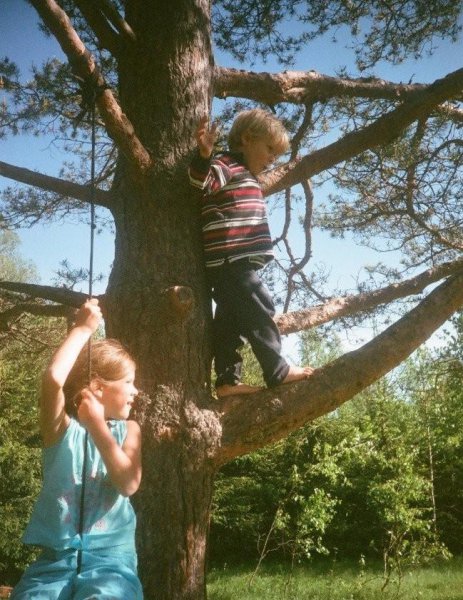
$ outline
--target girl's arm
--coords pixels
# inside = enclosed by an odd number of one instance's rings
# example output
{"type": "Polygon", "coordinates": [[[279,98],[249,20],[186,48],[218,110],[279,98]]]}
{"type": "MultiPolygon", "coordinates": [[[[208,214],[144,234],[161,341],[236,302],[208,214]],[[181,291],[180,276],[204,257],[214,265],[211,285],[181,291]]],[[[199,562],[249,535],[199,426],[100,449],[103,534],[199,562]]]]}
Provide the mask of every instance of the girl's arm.
{"type": "Polygon", "coordinates": [[[40,430],[45,447],[53,445],[62,435],[68,426],[70,418],[65,411],[65,403],[63,389],[64,384],[80,352],[98,326],[101,320],[101,312],[96,298],[86,302],[77,312],[74,326],[53,356],[42,377],[42,388],[40,404],[40,430]]]}
{"type": "Polygon", "coordinates": [[[127,421],[127,435],[122,447],[118,445],[115,439],[111,433],[105,420],[104,407],[97,399],[96,395],[86,388],[82,393],[82,400],[78,410],[79,422],[86,427],[99,451],[107,469],[111,482],[122,495],[129,496],[137,492],[141,479],[141,433],[139,425],[134,421],[127,421]]]}

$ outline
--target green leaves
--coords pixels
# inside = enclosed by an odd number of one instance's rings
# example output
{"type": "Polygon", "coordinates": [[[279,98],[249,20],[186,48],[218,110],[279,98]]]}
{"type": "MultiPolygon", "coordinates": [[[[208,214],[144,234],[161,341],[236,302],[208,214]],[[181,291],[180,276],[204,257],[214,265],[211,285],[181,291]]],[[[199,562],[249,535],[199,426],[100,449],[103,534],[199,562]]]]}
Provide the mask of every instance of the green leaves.
{"type": "MultiPolygon", "coordinates": [[[[390,580],[392,573],[435,557],[448,557],[450,552],[462,552],[463,526],[463,417],[461,344],[462,322],[458,316],[448,345],[436,355],[423,349],[392,377],[373,386],[334,413],[307,426],[276,445],[240,459],[226,466],[218,476],[211,528],[212,559],[228,561],[235,554],[243,558],[272,556],[303,560],[318,554],[335,554],[341,557],[373,556],[384,560],[385,584],[390,580]]],[[[306,354],[316,361],[334,350],[312,337],[303,344],[306,354]]]]}

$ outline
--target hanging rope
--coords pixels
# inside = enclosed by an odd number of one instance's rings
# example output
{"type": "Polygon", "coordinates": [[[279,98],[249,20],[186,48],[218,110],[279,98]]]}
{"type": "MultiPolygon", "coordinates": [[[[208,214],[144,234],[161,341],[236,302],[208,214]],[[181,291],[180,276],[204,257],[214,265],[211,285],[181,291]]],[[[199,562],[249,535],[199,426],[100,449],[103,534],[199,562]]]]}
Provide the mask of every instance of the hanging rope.
{"type": "MultiPolygon", "coordinates": [[[[91,160],[90,189],[90,241],[89,264],[88,293],[89,300],[93,298],[93,273],[94,251],[95,213],[95,174],[96,152],[96,102],[98,95],[102,93],[106,86],[96,86],[92,79],[84,80],[79,78],[80,82],[82,95],[81,110],[74,121],[74,130],[86,114],[90,112],[91,128],[91,160]]],[[[84,527],[85,501],[85,493],[86,477],[88,454],[88,432],[86,429],[84,437],[83,459],[79,513],[79,521],[78,532],[82,543],[84,527]]],[[[91,336],[88,341],[88,353],[87,376],[88,383],[90,383],[92,378],[91,347],[92,339],[91,336]]],[[[80,548],[77,554],[77,574],[80,574],[82,566],[82,549],[80,548]]]]}

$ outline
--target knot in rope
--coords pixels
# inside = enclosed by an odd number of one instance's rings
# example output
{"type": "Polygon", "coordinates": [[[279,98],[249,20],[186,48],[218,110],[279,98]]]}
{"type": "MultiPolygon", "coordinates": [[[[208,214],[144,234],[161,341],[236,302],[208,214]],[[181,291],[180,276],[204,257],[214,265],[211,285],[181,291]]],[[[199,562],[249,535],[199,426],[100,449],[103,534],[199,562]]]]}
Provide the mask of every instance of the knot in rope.
{"type": "Polygon", "coordinates": [[[78,82],[80,87],[81,100],[80,105],[81,109],[74,119],[74,129],[76,129],[85,116],[93,111],[95,106],[96,101],[102,94],[105,90],[111,88],[105,83],[101,84],[97,82],[93,74],[91,74],[84,78],[77,75],[73,75],[78,82]]]}

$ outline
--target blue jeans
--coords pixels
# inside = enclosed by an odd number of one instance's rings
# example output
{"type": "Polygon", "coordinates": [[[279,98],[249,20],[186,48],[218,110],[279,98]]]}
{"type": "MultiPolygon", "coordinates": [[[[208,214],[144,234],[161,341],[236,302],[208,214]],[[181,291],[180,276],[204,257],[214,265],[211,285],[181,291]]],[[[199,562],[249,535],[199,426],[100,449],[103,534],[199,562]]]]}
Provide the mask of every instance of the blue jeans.
{"type": "Polygon", "coordinates": [[[281,340],[278,328],[273,319],[275,308],[269,292],[260,279],[254,267],[249,261],[243,259],[207,269],[207,275],[216,307],[213,324],[213,351],[217,376],[216,387],[226,384],[235,385],[240,381],[241,376],[242,358],[238,351],[244,344],[243,338],[247,339],[262,369],[264,380],[269,388],[282,383],[289,370],[289,365],[281,355],[281,340]]]}
{"type": "Polygon", "coordinates": [[[77,551],[72,549],[61,551],[44,550],[37,560],[28,567],[12,593],[10,600],[143,600],[143,593],[136,569],[136,556],[131,552],[118,552],[116,548],[91,551],[83,551],[81,572],[77,575],[77,551]]]}

